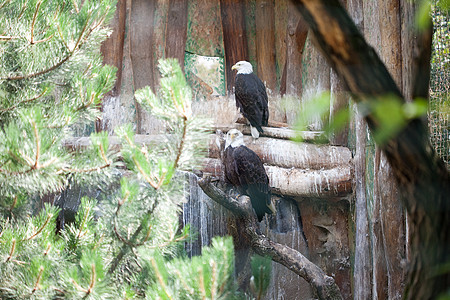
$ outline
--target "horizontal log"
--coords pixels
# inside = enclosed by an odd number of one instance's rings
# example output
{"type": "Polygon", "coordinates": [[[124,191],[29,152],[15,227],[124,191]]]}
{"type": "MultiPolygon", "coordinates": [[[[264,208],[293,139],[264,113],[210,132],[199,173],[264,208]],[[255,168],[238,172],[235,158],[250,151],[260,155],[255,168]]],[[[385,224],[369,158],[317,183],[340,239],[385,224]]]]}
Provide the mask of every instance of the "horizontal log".
{"type": "MultiPolygon", "coordinates": [[[[298,131],[291,129],[287,128],[275,127],[262,127],[262,128],[264,132],[259,135],[262,137],[269,137],[288,140],[293,139],[300,137],[307,142],[322,141],[326,141],[323,135],[323,131],[298,131]]],[[[232,129],[237,129],[245,135],[251,135],[250,126],[238,123],[231,125],[218,125],[214,127],[226,133],[227,132],[232,129]]]]}
{"type": "MultiPolygon", "coordinates": [[[[273,193],[295,197],[340,197],[348,195],[352,192],[352,171],[350,165],[340,166],[330,169],[318,170],[291,168],[283,168],[275,166],[265,165],[266,172],[269,178],[270,185],[273,189],[273,193]]],[[[218,177],[222,177],[222,162],[218,159],[213,159],[209,158],[204,160],[203,171],[218,177]]]]}
{"type": "MultiPolygon", "coordinates": [[[[266,138],[262,137],[254,141],[252,137],[248,136],[244,136],[244,143],[257,154],[265,164],[288,168],[311,169],[319,170],[322,169],[330,169],[342,166],[350,166],[352,162],[352,155],[349,149],[345,147],[302,143],[285,140],[266,138]]],[[[73,137],[64,141],[64,146],[74,150],[89,146],[90,142],[90,137],[73,137]]],[[[167,140],[165,135],[138,135],[135,135],[135,143],[140,144],[162,143],[167,140]]],[[[214,134],[210,136],[208,157],[213,158],[219,158],[219,150],[216,144],[216,140],[217,136],[214,134]]],[[[109,136],[110,149],[116,150],[120,150],[121,140],[116,136],[109,136]]]]}
{"type": "MultiPolygon", "coordinates": [[[[300,143],[292,141],[268,138],[262,137],[254,141],[252,137],[248,136],[244,136],[245,145],[254,151],[262,160],[266,164],[287,168],[314,169],[329,169],[341,166],[350,166],[352,162],[352,156],[351,152],[348,148],[339,146],[321,145],[305,143],[300,143]]],[[[212,135],[209,148],[209,157],[214,158],[219,158],[219,150],[216,144],[216,135],[212,135]]]]}
{"type": "MultiPolygon", "coordinates": [[[[268,127],[284,128],[288,128],[290,126],[288,123],[276,121],[271,119],[269,119],[268,122],[268,127]]],[[[240,124],[244,124],[245,125],[249,123],[247,119],[241,116],[236,121],[236,123],[240,124]]]]}
{"type": "MultiPolygon", "coordinates": [[[[75,150],[87,147],[91,145],[91,141],[90,137],[72,137],[67,139],[63,142],[63,146],[75,150]]],[[[147,135],[135,134],[135,142],[138,144],[147,144],[162,143],[168,140],[165,135],[147,135]]],[[[115,136],[108,136],[110,148],[114,150],[119,150],[122,143],[119,137],[115,136]]]]}

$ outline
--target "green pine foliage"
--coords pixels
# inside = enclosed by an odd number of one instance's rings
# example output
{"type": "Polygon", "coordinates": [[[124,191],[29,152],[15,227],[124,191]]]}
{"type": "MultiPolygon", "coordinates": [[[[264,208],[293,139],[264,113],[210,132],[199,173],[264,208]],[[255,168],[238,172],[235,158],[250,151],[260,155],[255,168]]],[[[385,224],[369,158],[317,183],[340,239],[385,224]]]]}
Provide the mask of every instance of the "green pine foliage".
{"type": "Polygon", "coordinates": [[[120,152],[111,150],[106,132],[91,134],[91,146],[76,151],[67,149],[63,143],[79,129],[93,123],[100,115],[99,107],[102,97],[112,88],[115,77],[115,69],[101,64],[100,45],[110,32],[107,26],[113,15],[116,2],[111,0],[8,0],[0,2],[0,299],[7,299],[167,299],[234,299],[238,297],[233,276],[234,256],[231,238],[214,239],[212,247],[204,249],[202,256],[191,259],[184,256],[183,243],[189,239],[188,228],[179,228],[180,207],[185,198],[182,187],[185,172],[197,167],[207,148],[209,122],[192,115],[191,104],[192,93],[177,62],[171,59],[160,61],[161,80],[159,92],[155,93],[148,88],[135,92],[138,102],[166,124],[167,134],[153,144],[145,145],[136,143],[132,127],[128,124],[115,130],[122,143],[120,152]],[[66,224],[63,230],[57,230],[56,224],[60,209],[47,204],[39,210],[33,210],[45,195],[62,191],[73,186],[94,186],[108,192],[98,200],[82,198],[74,221],[66,224]]]}
{"type": "Polygon", "coordinates": [[[115,71],[113,67],[102,65],[102,58],[99,51],[101,42],[106,38],[110,31],[106,26],[114,14],[115,1],[89,1],[9,0],[0,3],[0,126],[0,196],[13,199],[29,195],[60,191],[65,188],[70,178],[86,180],[95,173],[91,171],[100,168],[107,170],[113,163],[114,159],[106,144],[99,142],[101,135],[94,137],[94,147],[89,155],[89,159],[82,160],[62,147],[62,143],[75,128],[91,123],[99,117],[99,105],[104,94],[112,88],[115,78],[115,71]]]}
{"type": "Polygon", "coordinates": [[[265,257],[258,255],[253,255],[251,259],[251,264],[252,276],[250,280],[250,285],[251,289],[257,300],[262,299],[265,294],[266,293],[270,283],[272,267],[272,261],[270,257],[265,257]]]}

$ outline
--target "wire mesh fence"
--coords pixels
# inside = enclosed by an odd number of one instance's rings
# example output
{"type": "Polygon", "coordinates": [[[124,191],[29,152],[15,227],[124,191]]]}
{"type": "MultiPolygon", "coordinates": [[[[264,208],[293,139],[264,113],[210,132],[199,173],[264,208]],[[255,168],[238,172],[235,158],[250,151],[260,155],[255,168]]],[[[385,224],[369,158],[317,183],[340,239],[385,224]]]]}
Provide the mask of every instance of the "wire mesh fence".
{"type": "Polygon", "coordinates": [[[446,11],[436,5],[439,0],[434,0],[433,11],[434,34],[433,37],[433,50],[431,68],[430,91],[430,106],[428,114],[431,141],[437,152],[447,165],[447,168],[450,168],[450,157],[449,136],[450,138],[449,118],[450,106],[449,102],[450,98],[450,15],[448,10],[446,11]]]}

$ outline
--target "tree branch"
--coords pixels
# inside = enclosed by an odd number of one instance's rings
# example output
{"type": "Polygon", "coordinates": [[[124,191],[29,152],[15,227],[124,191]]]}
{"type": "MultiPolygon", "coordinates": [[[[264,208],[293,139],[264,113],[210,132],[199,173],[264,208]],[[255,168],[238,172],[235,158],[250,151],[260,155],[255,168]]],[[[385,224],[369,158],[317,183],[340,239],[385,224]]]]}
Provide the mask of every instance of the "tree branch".
{"type": "Polygon", "coordinates": [[[237,216],[242,217],[245,223],[245,232],[251,244],[253,250],[260,255],[266,255],[271,256],[273,261],[278,262],[306,280],[312,287],[319,299],[343,299],[339,289],[332,277],[328,276],[316,265],[310,261],[298,251],[287,246],[273,242],[261,233],[256,223],[256,216],[250,205],[248,198],[242,203],[229,196],[211,183],[210,177],[198,179],[198,184],[209,197],[232,212],[237,216]]]}
{"type": "MultiPolygon", "coordinates": [[[[392,137],[384,144],[380,145],[390,164],[402,195],[403,202],[407,210],[411,227],[411,263],[405,299],[425,299],[436,298],[443,293],[447,292],[450,285],[450,274],[449,270],[439,272],[450,260],[450,198],[450,176],[443,161],[439,158],[430,143],[427,126],[421,118],[414,118],[406,122],[397,135],[392,137]]],[[[308,23],[315,37],[316,45],[330,64],[345,82],[353,94],[355,102],[381,101],[382,95],[394,95],[404,102],[404,98],[384,65],[372,47],[368,44],[338,0],[292,0],[308,23]]],[[[364,117],[372,132],[380,130],[380,123],[374,113],[369,111],[364,117]]],[[[418,61],[419,69],[429,73],[429,51],[423,51],[418,61]]],[[[420,81],[427,82],[430,74],[421,74],[414,79],[416,84],[420,81]]],[[[423,96],[427,91],[420,85],[413,96],[423,96]]],[[[419,40],[429,45],[430,36],[425,34],[419,40]]]]}

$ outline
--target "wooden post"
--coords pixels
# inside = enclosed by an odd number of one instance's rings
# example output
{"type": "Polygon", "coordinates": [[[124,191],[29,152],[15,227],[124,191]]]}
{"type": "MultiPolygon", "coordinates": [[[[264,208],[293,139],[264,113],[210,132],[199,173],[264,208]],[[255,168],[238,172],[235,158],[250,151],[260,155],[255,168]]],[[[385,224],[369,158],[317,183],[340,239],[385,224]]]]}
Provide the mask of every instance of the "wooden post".
{"type": "Polygon", "coordinates": [[[101,52],[103,56],[103,60],[104,64],[115,66],[117,69],[116,75],[117,79],[113,89],[108,95],[115,96],[119,95],[120,91],[122,72],[123,51],[125,34],[126,8],[127,0],[117,2],[116,10],[114,18],[111,23],[112,32],[110,36],[103,43],[101,47],[101,52]]]}
{"type": "MultiPolygon", "coordinates": [[[[117,78],[113,89],[106,95],[102,101],[102,112],[103,110],[104,102],[111,97],[117,97],[120,93],[120,89],[122,82],[122,71],[123,53],[125,34],[126,12],[127,0],[118,1],[114,18],[111,23],[112,31],[111,35],[103,43],[101,47],[101,52],[103,56],[103,60],[104,64],[115,66],[117,68],[116,77],[117,78]]],[[[101,120],[96,120],[96,131],[106,130],[111,132],[112,128],[108,128],[108,122],[104,122],[101,120]]]]}
{"type": "Polygon", "coordinates": [[[285,91],[286,95],[296,96],[300,97],[302,93],[302,65],[303,53],[308,33],[308,26],[298,11],[290,1],[288,7],[288,20],[286,36],[286,41],[287,45],[286,50],[286,59],[285,68],[286,72],[285,87],[285,91]]]}
{"type": "Polygon", "coordinates": [[[165,49],[165,58],[176,58],[179,62],[183,71],[184,69],[184,60],[186,41],[188,9],[188,0],[169,0],[169,6],[165,36],[166,40],[165,49]]]}
{"type": "Polygon", "coordinates": [[[232,91],[234,84],[234,74],[231,68],[236,62],[243,60],[249,60],[247,44],[247,37],[245,23],[245,4],[243,1],[235,0],[220,0],[223,35],[225,55],[225,73],[228,93],[232,91]]]}
{"type": "MultiPolygon", "coordinates": [[[[155,1],[151,0],[133,0],[131,4],[130,20],[133,20],[130,23],[130,55],[133,72],[132,74],[134,83],[134,91],[149,85],[153,90],[155,86],[153,72],[155,67],[153,61],[153,37],[154,19],[155,1]]],[[[151,118],[137,102],[136,105],[137,129],[138,133],[150,131],[147,126],[151,118]]]]}
{"type": "Polygon", "coordinates": [[[257,75],[266,85],[266,87],[272,91],[275,91],[277,82],[276,79],[275,43],[275,34],[274,5],[273,0],[256,0],[255,18],[256,26],[256,46],[257,68],[257,75]]]}
{"type": "MultiPolygon", "coordinates": [[[[387,278],[387,299],[398,299],[404,289],[405,271],[402,267],[402,262],[405,258],[405,226],[404,208],[401,201],[396,182],[392,180],[394,176],[390,165],[387,160],[386,156],[381,153],[382,149],[377,147],[375,163],[375,170],[376,178],[374,188],[374,192],[377,196],[376,200],[379,201],[381,226],[382,232],[377,238],[383,241],[385,266],[387,278]]],[[[400,13],[400,0],[379,0],[378,3],[380,34],[381,32],[380,56],[398,87],[403,93],[402,66],[401,28],[400,13]]]]}

